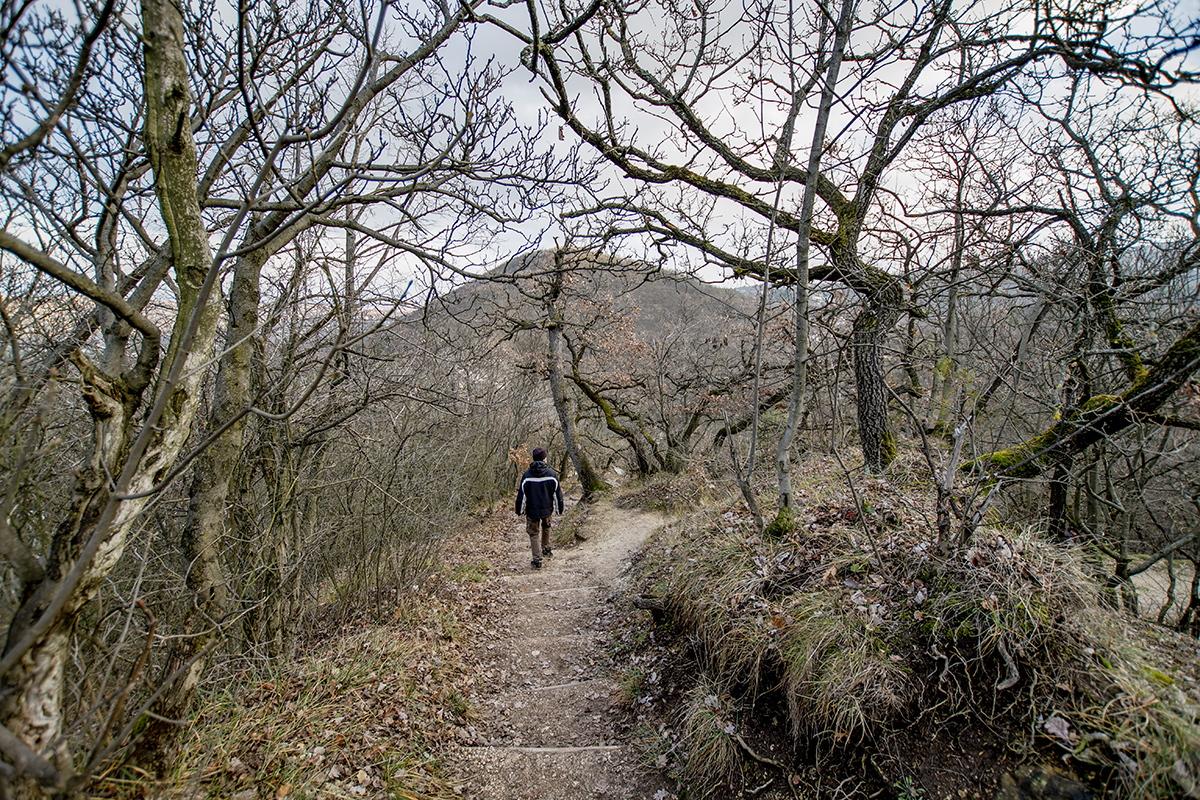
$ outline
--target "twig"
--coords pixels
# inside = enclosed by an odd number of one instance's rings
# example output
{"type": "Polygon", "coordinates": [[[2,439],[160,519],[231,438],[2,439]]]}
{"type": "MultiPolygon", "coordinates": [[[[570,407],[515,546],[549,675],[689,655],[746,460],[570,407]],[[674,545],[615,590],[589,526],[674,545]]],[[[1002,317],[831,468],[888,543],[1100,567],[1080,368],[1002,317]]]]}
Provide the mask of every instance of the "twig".
{"type": "Polygon", "coordinates": [[[990,507],[1002,485],[998,480],[992,487],[982,503],[977,506],[969,519],[965,521],[958,537],[959,547],[964,546],[972,539],[975,532],[990,507]]]}
{"type": "Polygon", "coordinates": [[[1011,688],[1020,680],[1020,674],[1014,660],[1008,652],[1002,639],[997,639],[997,648],[1006,664],[1008,671],[1008,677],[1000,683],[996,684],[995,689],[1001,691],[1011,688]]]}
{"type": "MultiPolygon", "coordinates": [[[[744,476],[742,469],[742,465],[737,457],[731,433],[727,433],[726,439],[729,445],[730,454],[735,470],[736,479],[745,501],[755,521],[757,534],[762,534],[765,526],[762,515],[753,492],[750,482],[750,477],[753,465],[749,465],[744,476]]],[[[726,413],[725,418],[725,431],[730,431],[728,416],[726,413]]]]}
{"type": "Polygon", "coordinates": [[[961,433],[963,425],[955,429],[953,452],[943,475],[939,476],[924,424],[913,410],[886,382],[885,386],[891,395],[911,419],[921,436],[922,450],[937,493],[936,507],[937,521],[937,550],[941,558],[945,559],[951,536],[951,512],[959,513],[953,501],[952,493],[955,469],[961,448],[961,433]]]}
{"type": "MultiPolygon", "coordinates": [[[[98,735],[86,767],[81,771],[81,775],[90,775],[101,759],[112,753],[113,746],[103,747],[104,741],[109,734],[117,718],[123,710],[129,694],[136,684],[141,675],[153,647],[157,621],[142,599],[138,598],[136,602],[137,607],[144,613],[148,621],[145,646],[131,668],[125,685],[120,691],[111,712],[98,735]]],[[[116,745],[120,741],[112,743],[116,745]]]]}
{"type": "Polygon", "coordinates": [[[946,654],[942,653],[935,642],[935,643],[931,645],[931,651],[935,656],[937,660],[944,661],[944,666],[938,678],[939,685],[944,680],[950,668],[950,662],[949,658],[946,654]]]}
{"type": "Polygon", "coordinates": [[[746,794],[750,796],[756,796],[774,783],[775,778],[773,776],[760,786],[753,789],[746,790],[746,794]]]}
{"type": "Polygon", "coordinates": [[[862,504],[859,498],[851,473],[846,467],[836,446],[832,451],[841,467],[855,503],[859,524],[869,540],[877,563],[881,571],[886,571],[886,567],[873,533],[866,522],[862,504]]]}
{"type": "Polygon", "coordinates": [[[791,771],[787,765],[771,758],[760,754],[751,747],[744,739],[740,733],[735,733],[734,738],[747,755],[754,760],[765,765],[774,767],[784,772],[785,774],[791,771]]]}
{"type": "MultiPolygon", "coordinates": [[[[793,796],[797,796],[797,791],[790,778],[792,771],[789,766],[781,762],[758,753],[747,743],[740,733],[734,733],[734,737],[737,743],[750,758],[762,764],[776,768],[785,776],[785,783],[793,796]]],[[[769,781],[749,794],[753,796],[762,791],[772,783],[769,781]]]]}

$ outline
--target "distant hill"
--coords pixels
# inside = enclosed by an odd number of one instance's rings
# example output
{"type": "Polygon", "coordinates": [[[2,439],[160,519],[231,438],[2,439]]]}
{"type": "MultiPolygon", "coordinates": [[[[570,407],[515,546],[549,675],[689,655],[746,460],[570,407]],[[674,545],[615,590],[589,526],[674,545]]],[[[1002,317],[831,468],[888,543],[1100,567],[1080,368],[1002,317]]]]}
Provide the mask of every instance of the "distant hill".
{"type": "MultiPolygon", "coordinates": [[[[562,300],[569,316],[573,305],[612,297],[618,313],[636,313],[636,332],[650,338],[683,321],[698,323],[701,330],[719,324],[721,320],[753,313],[755,299],[740,290],[705,284],[689,276],[665,271],[645,263],[594,253],[577,253],[564,256],[562,300]]],[[[424,310],[425,323],[436,327],[454,321],[479,333],[486,329],[506,331],[540,327],[547,314],[545,300],[555,278],[555,252],[542,250],[515,256],[490,272],[488,280],[476,280],[432,300],[424,310]]]]}

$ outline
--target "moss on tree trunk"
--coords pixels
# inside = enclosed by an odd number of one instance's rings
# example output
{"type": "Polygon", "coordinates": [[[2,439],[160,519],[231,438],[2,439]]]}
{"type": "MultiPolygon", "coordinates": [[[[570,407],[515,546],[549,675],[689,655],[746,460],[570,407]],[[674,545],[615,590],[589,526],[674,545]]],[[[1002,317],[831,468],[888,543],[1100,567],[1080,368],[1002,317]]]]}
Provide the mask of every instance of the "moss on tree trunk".
{"type": "Polygon", "coordinates": [[[1108,436],[1112,436],[1139,420],[1154,417],[1160,408],[1200,367],[1200,319],[1196,319],[1185,334],[1178,339],[1155,364],[1137,379],[1121,395],[1099,395],[1092,397],[1068,418],[1057,421],[1053,426],[1016,446],[986,454],[964,464],[961,471],[985,473],[998,478],[1032,478],[1040,475],[1050,468],[1068,461],[1108,436]]]}

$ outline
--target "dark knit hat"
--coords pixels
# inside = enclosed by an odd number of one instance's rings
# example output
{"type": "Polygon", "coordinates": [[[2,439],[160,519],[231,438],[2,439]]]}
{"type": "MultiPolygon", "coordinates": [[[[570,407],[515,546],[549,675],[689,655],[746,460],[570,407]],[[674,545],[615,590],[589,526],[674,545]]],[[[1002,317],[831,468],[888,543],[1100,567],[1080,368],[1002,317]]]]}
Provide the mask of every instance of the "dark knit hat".
{"type": "Polygon", "coordinates": [[[544,448],[540,447],[535,447],[532,452],[532,456],[533,460],[538,461],[545,461],[547,456],[547,452],[544,448]]]}

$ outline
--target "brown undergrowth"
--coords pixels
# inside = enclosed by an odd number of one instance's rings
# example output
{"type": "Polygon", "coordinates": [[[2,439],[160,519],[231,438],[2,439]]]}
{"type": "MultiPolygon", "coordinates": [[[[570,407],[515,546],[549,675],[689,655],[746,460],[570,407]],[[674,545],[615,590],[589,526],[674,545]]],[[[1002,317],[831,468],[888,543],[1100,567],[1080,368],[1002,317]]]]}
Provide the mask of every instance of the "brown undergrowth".
{"type": "Polygon", "coordinates": [[[636,565],[632,591],[653,598],[668,620],[658,637],[676,636],[675,653],[691,662],[692,687],[681,689],[672,733],[651,746],[672,754],[678,776],[699,797],[719,790],[752,791],[764,778],[764,764],[794,785],[802,783],[805,767],[846,775],[841,797],[883,792],[885,796],[991,797],[1001,774],[1023,763],[1060,761],[1109,797],[1200,797],[1200,699],[1197,642],[1104,610],[1086,555],[1077,547],[1049,543],[1033,531],[1008,530],[998,523],[980,529],[969,547],[940,564],[934,558],[929,477],[912,460],[877,478],[858,480],[852,493],[835,461],[810,457],[792,477],[802,503],[794,531],[778,539],[762,538],[737,499],[696,510],[655,537],[636,565]],[[754,741],[779,750],[780,727],[766,722],[786,721],[788,759],[766,756],[754,741]]]}
{"type": "Polygon", "coordinates": [[[293,663],[274,667],[257,663],[227,667],[206,684],[183,741],[175,771],[160,782],[115,763],[94,783],[90,796],[112,798],[236,798],[393,798],[399,800],[446,800],[460,795],[443,770],[442,756],[448,743],[473,737],[472,701],[477,673],[471,652],[505,602],[486,578],[505,564],[514,520],[510,510],[483,515],[444,548],[441,566],[415,586],[395,587],[352,612],[313,622],[306,643],[293,663]]]}

